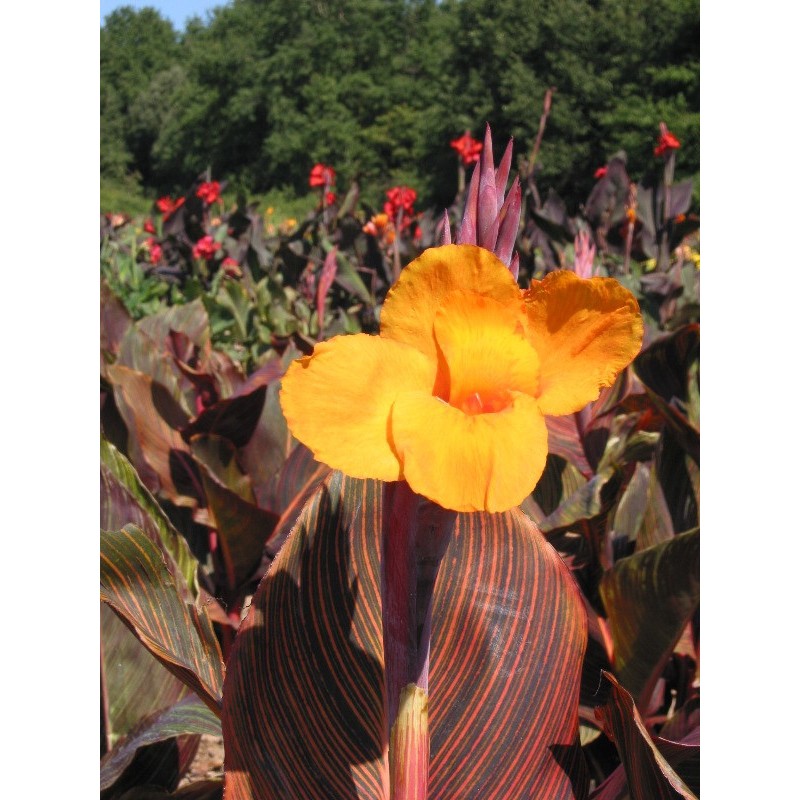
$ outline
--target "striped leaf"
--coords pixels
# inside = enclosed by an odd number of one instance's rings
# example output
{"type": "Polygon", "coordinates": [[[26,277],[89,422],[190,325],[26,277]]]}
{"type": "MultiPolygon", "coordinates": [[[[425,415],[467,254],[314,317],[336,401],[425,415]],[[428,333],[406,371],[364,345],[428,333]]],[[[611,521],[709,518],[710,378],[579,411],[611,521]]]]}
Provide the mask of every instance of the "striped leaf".
{"type": "Polygon", "coordinates": [[[197,596],[197,577],[199,565],[184,539],[174,527],[155,499],[143,484],[130,462],[106,439],[101,437],[101,500],[100,505],[101,517],[100,530],[118,530],[128,524],[133,524],[139,528],[168,555],[175,566],[170,565],[169,570],[173,576],[178,572],[183,580],[176,583],[181,592],[184,588],[192,599],[197,596]]]}
{"type": "MultiPolygon", "coordinates": [[[[631,696],[610,673],[604,672],[601,691],[608,694],[608,701],[596,709],[596,715],[606,734],[616,745],[627,778],[628,790],[631,800],[697,800],[696,796],[671,766],[649,735],[631,696]]],[[[614,773],[592,796],[592,800],[611,800],[620,796],[622,781],[619,773],[614,773]]]]}
{"type": "MultiPolygon", "coordinates": [[[[293,532],[263,580],[237,636],[229,661],[223,704],[226,769],[226,800],[286,798],[388,798],[388,779],[383,701],[383,651],[380,590],[381,483],[347,478],[334,471],[306,505],[293,532]]],[[[460,514],[434,589],[430,676],[430,798],[584,798],[587,790],[578,739],[578,695],[587,624],[580,597],[566,567],[526,516],[517,510],[503,514],[460,514]]]]}
{"type": "Polygon", "coordinates": [[[107,603],[129,627],[145,647],[171,672],[194,691],[215,713],[219,713],[224,667],[219,646],[206,609],[186,603],[179,593],[174,579],[167,568],[161,550],[136,526],[128,526],[119,532],[101,532],[101,600],[107,603]]]}
{"type": "Polygon", "coordinates": [[[203,780],[183,786],[172,792],[158,786],[143,786],[132,789],[120,796],[117,800],[222,800],[223,792],[223,782],[219,780],[203,780]]]}
{"type": "Polygon", "coordinates": [[[700,541],[699,529],[681,534],[666,542],[620,560],[602,578],[600,589],[614,644],[615,671],[622,685],[645,707],[654,683],[699,603],[700,541]]]}
{"type": "Polygon", "coordinates": [[[155,659],[139,642],[131,631],[105,603],[100,603],[101,652],[101,699],[107,715],[105,722],[108,749],[137,726],[143,718],[173,705],[188,693],[188,688],[158,663],[155,659]]]}
{"type": "Polygon", "coordinates": [[[221,735],[219,719],[195,695],[190,695],[172,706],[157,712],[144,719],[101,760],[100,785],[101,790],[112,786],[134,759],[140,748],[189,734],[197,735],[204,734],[216,736],[221,735]]]}
{"type": "Polygon", "coordinates": [[[330,467],[315,460],[311,451],[302,444],[297,444],[292,451],[279,473],[273,481],[269,495],[270,501],[269,507],[281,514],[268,543],[269,552],[277,552],[283,545],[307,501],[331,471],[330,467]]]}

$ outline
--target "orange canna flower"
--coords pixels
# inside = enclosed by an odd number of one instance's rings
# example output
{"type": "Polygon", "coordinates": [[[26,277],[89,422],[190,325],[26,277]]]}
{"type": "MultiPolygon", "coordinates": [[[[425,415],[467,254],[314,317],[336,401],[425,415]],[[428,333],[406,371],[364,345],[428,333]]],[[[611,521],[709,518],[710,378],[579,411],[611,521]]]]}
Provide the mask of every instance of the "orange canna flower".
{"type": "Polygon", "coordinates": [[[543,471],[548,450],[545,416],[576,412],[599,395],[600,387],[609,386],[639,351],[644,329],[635,297],[612,278],[579,279],[573,272],[555,271],[522,292],[508,268],[491,252],[474,245],[449,245],[428,249],[402,271],[381,309],[380,335],[344,335],[317,344],[312,354],[293,362],[283,379],[281,405],[293,435],[311,449],[317,459],[352,476],[387,481],[406,480],[414,491],[451,510],[501,512],[517,506],[534,488],[543,471]]]}

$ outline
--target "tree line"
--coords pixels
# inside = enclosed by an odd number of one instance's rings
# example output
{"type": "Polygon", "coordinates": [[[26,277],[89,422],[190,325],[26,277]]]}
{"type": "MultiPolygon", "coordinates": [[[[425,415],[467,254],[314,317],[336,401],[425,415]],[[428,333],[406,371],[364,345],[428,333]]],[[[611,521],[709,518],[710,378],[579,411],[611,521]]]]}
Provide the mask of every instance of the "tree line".
{"type": "Polygon", "coordinates": [[[486,121],[491,124],[497,149],[513,136],[517,156],[532,152],[547,89],[553,87],[552,106],[537,161],[538,182],[574,204],[588,196],[595,170],[618,150],[626,151],[630,175],[639,176],[654,168],[653,149],[661,119],[680,140],[679,174],[694,175],[699,169],[699,0],[311,0],[234,0],[202,20],[194,17],[180,33],[154,9],[118,8],[101,26],[101,175],[117,178],[134,174],[146,190],[179,191],[204,169],[251,193],[275,187],[305,194],[310,166],[319,161],[336,167],[341,192],[354,177],[374,201],[388,185],[413,185],[423,206],[451,203],[457,187],[457,156],[448,143],[468,129],[480,139],[486,121]]]}

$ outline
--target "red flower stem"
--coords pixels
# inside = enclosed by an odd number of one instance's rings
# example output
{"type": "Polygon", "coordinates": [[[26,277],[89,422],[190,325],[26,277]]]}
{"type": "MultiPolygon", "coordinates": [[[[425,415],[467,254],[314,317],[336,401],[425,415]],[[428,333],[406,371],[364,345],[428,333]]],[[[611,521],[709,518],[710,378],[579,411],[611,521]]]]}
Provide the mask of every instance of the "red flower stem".
{"type": "Polygon", "coordinates": [[[386,730],[392,800],[427,800],[429,750],[428,717],[427,709],[433,589],[440,564],[454,528],[456,515],[422,499],[403,481],[385,484],[384,491],[382,533],[382,600],[386,702],[386,730]]]}

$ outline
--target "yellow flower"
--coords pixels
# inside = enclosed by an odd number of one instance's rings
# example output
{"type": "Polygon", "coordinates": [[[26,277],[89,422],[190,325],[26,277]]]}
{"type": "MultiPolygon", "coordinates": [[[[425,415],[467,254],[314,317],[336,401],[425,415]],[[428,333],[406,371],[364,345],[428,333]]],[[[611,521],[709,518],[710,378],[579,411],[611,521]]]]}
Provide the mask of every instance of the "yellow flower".
{"type": "Polygon", "coordinates": [[[293,362],[283,380],[281,403],[292,434],[311,449],[317,459],[352,476],[387,481],[406,480],[414,491],[455,511],[505,511],[519,504],[534,488],[543,471],[548,448],[544,415],[573,413],[595,398],[638,353],[644,330],[635,297],[614,280],[605,278],[580,279],[570,271],[553,272],[522,293],[507,267],[490,251],[471,245],[449,245],[429,249],[404,269],[382,307],[380,334],[340,336],[316,345],[313,354],[293,362]]]}

